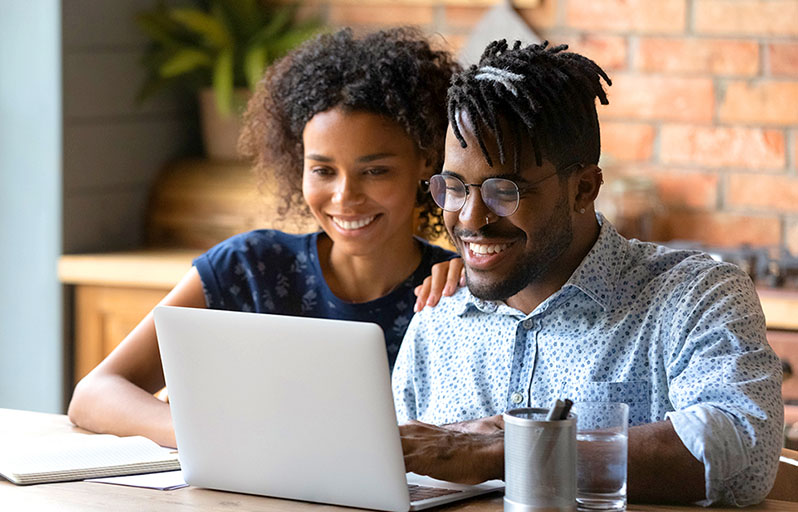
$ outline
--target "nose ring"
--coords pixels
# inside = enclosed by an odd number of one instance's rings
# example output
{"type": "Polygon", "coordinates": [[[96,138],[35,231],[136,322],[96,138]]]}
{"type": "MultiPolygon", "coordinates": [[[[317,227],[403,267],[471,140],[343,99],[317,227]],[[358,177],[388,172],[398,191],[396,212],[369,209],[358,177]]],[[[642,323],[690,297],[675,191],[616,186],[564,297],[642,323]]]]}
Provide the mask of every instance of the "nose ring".
{"type": "Polygon", "coordinates": [[[489,216],[486,215],[485,220],[485,225],[488,225],[490,223],[489,216]]]}

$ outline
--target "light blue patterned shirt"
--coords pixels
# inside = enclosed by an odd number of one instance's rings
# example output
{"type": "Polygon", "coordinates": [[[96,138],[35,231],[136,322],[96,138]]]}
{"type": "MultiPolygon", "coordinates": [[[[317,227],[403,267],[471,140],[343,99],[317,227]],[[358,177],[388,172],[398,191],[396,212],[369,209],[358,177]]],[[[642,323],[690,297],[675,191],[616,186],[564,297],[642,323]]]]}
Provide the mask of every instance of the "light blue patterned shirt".
{"type": "Polygon", "coordinates": [[[503,303],[478,300],[466,288],[415,315],[404,338],[393,374],[394,399],[399,423],[412,419],[438,425],[489,416],[517,407],[548,407],[555,398],[624,402],[629,405],[631,426],[669,419],[683,443],[705,467],[706,499],[700,504],[721,503],[744,505],[759,502],[766,496],[774,480],[782,443],[783,411],[780,361],[766,342],[764,316],[752,282],[737,266],[716,262],[707,255],[693,251],[676,251],[654,244],[625,239],[599,214],[601,229],[597,242],[563,287],[527,315],[503,303]]]}

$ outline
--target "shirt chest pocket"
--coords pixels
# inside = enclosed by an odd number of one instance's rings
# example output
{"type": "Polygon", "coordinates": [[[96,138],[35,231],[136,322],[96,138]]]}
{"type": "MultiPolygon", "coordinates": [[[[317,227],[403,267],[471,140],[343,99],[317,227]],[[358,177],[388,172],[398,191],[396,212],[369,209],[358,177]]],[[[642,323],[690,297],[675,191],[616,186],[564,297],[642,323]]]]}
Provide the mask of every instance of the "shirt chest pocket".
{"type": "Polygon", "coordinates": [[[609,382],[595,381],[588,381],[580,383],[574,383],[564,396],[576,402],[591,401],[618,402],[626,403],[629,407],[629,419],[632,426],[650,422],[650,384],[646,381],[609,382]]]}

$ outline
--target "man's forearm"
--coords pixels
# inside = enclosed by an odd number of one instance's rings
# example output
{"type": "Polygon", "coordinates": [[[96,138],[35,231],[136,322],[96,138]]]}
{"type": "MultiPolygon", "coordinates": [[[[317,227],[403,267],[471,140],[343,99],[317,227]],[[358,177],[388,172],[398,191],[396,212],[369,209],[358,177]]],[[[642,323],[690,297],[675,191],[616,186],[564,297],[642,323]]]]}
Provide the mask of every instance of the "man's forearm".
{"type": "Polygon", "coordinates": [[[705,495],[704,465],[690,453],[676,433],[669,420],[629,428],[628,463],[628,492],[629,500],[635,502],[668,502],[689,503],[703,499],[705,495]]]}

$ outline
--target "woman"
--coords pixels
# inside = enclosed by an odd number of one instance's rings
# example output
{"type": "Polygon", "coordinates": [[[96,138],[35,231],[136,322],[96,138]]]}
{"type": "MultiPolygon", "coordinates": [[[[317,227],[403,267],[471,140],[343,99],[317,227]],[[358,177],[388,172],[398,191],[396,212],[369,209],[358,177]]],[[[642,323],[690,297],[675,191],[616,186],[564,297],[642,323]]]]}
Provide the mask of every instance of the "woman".
{"type": "MultiPolygon", "coordinates": [[[[416,31],[395,28],[356,39],[348,29],[315,38],[270,67],[248,106],[239,147],[262,175],[276,175],[283,197],[281,215],[295,208],[311,212],[322,231],[307,235],[291,235],[273,230],[260,230],[235,236],[196,259],[192,268],[161,304],[373,321],[384,329],[391,367],[415,303],[414,288],[422,285],[420,307],[427,293],[434,304],[441,291],[453,293],[463,265],[447,261],[455,255],[414,236],[416,231],[429,237],[443,232],[440,213],[428,194],[422,192],[419,184],[441,168],[446,124],[445,98],[449,80],[457,66],[447,53],[433,50],[416,31]],[[437,263],[435,278],[423,282],[437,263]]],[[[96,432],[146,436],[165,446],[176,446],[169,406],[152,395],[165,385],[151,312],[102,363],[77,384],[69,409],[69,418],[77,425],[96,432]]]]}

